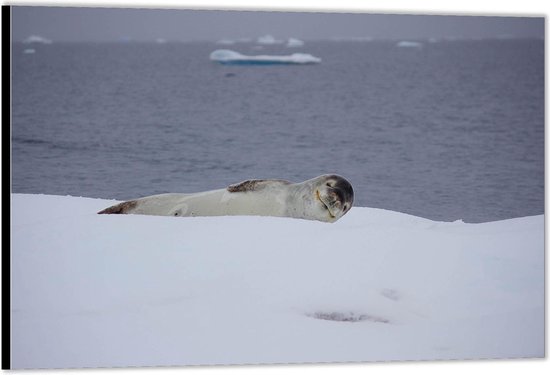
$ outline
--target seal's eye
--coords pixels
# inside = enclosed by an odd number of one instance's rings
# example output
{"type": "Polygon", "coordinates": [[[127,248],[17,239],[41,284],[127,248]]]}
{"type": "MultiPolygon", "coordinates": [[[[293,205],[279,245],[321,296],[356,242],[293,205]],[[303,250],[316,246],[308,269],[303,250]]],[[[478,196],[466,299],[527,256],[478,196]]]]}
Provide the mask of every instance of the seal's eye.
{"type": "Polygon", "coordinates": [[[347,205],[344,205],[343,209],[345,210],[343,211],[346,211],[348,207],[347,205]]]}
{"type": "Polygon", "coordinates": [[[326,185],[326,186],[331,187],[333,186],[331,182],[327,182],[326,185]]]}

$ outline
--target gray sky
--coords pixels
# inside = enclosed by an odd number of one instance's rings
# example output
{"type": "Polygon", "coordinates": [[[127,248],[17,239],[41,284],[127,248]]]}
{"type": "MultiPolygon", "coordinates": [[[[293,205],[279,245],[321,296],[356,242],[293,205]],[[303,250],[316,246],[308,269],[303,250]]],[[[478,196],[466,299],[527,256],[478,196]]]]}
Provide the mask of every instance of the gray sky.
{"type": "Polygon", "coordinates": [[[506,36],[517,37],[544,37],[544,18],[467,16],[433,16],[362,14],[267,12],[250,11],[174,10],[45,7],[12,7],[12,36],[14,41],[20,41],[31,35],[39,35],[54,41],[117,41],[125,39],[149,41],[161,38],[171,41],[212,40],[250,37],[255,38],[262,35],[271,34],[278,38],[326,39],[332,37],[366,37],[400,39],[409,39],[435,37],[481,38],[506,36]]]}

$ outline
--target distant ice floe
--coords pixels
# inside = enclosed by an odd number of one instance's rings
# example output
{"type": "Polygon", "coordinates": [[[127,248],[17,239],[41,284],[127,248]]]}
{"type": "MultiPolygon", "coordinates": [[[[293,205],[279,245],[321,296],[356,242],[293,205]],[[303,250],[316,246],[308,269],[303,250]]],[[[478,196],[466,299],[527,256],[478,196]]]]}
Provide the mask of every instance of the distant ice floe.
{"type": "Polygon", "coordinates": [[[249,56],[243,55],[235,51],[222,49],[213,51],[210,55],[210,60],[229,65],[262,65],[285,64],[313,64],[320,63],[321,59],[310,54],[296,53],[290,55],[280,56],[261,55],[253,56],[249,56]]]}
{"type": "Polygon", "coordinates": [[[154,41],[158,44],[165,44],[167,42],[166,39],[162,38],[158,38],[154,41]]]}
{"type": "Polygon", "coordinates": [[[262,36],[258,38],[256,42],[259,44],[270,45],[276,44],[280,44],[285,43],[281,40],[278,40],[273,37],[274,36],[267,34],[269,35],[262,36]]]}
{"type": "Polygon", "coordinates": [[[34,43],[41,44],[52,44],[52,40],[45,38],[41,36],[35,35],[31,35],[24,40],[23,43],[30,44],[34,43]]]}
{"type": "Polygon", "coordinates": [[[422,48],[423,46],[423,44],[419,42],[411,41],[401,41],[396,44],[397,47],[414,48],[422,48]]]}
{"type": "Polygon", "coordinates": [[[250,37],[230,38],[225,37],[216,41],[215,43],[221,45],[225,45],[244,44],[252,43],[256,40],[250,37]]]}
{"type": "Polygon", "coordinates": [[[33,54],[37,51],[36,50],[32,48],[28,48],[24,50],[23,53],[26,54],[33,54]]]}
{"type": "Polygon", "coordinates": [[[301,40],[294,38],[289,38],[287,42],[286,46],[292,48],[296,47],[300,47],[304,45],[304,42],[301,40]]]}

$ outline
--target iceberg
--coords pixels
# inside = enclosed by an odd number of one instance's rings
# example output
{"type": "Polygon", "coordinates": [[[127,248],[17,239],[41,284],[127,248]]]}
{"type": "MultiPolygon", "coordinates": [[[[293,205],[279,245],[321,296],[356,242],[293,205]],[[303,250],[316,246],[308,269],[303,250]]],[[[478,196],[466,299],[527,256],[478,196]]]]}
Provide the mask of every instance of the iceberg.
{"type": "Polygon", "coordinates": [[[229,65],[264,65],[285,64],[290,65],[294,64],[299,65],[320,63],[321,59],[312,55],[303,53],[295,53],[290,55],[280,56],[263,55],[249,56],[241,54],[235,51],[222,49],[213,51],[210,55],[210,60],[229,65]]]}
{"type": "Polygon", "coordinates": [[[293,38],[289,38],[286,45],[288,47],[300,47],[304,45],[304,42],[298,39],[293,38]]]}
{"type": "Polygon", "coordinates": [[[257,41],[258,44],[270,45],[277,44],[282,44],[283,42],[283,41],[275,39],[272,35],[266,35],[258,38],[257,41]]]}
{"type": "Polygon", "coordinates": [[[33,54],[37,51],[36,50],[32,48],[28,48],[24,50],[23,53],[26,54],[33,54]]]}
{"type": "Polygon", "coordinates": [[[118,367],[133,366],[380,361],[545,357],[545,248],[544,215],[477,224],[434,221],[402,213],[374,208],[356,207],[334,224],[287,218],[242,216],[181,218],[137,215],[97,215],[98,211],[117,202],[112,200],[50,195],[11,194],[11,364],[13,368],[118,367]]]}
{"type": "Polygon", "coordinates": [[[23,40],[23,43],[28,44],[36,43],[39,44],[52,44],[52,41],[49,39],[45,38],[41,36],[36,35],[32,35],[23,40]]]}
{"type": "Polygon", "coordinates": [[[419,48],[423,47],[423,44],[419,42],[411,41],[401,41],[396,44],[397,47],[414,48],[419,48]]]}

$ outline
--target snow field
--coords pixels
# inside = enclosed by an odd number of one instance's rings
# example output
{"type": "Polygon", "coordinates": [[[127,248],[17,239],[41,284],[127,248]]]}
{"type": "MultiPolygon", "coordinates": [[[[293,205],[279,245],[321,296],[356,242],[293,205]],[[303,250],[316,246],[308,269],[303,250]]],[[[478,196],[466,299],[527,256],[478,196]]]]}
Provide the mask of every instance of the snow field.
{"type": "Polygon", "coordinates": [[[258,217],[214,217],[180,218],[130,215],[96,215],[98,211],[117,202],[108,200],[40,195],[12,194],[11,296],[13,368],[92,367],[328,362],[544,357],[544,215],[480,224],[444,223],[380,209],[356,207],[335,224],[286,218],[258,217]]]}

